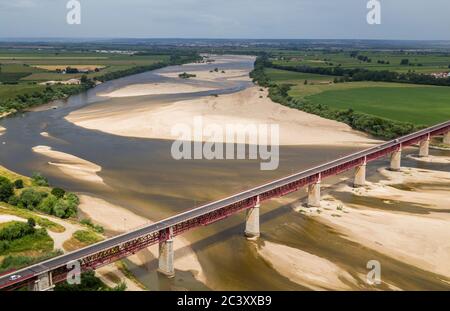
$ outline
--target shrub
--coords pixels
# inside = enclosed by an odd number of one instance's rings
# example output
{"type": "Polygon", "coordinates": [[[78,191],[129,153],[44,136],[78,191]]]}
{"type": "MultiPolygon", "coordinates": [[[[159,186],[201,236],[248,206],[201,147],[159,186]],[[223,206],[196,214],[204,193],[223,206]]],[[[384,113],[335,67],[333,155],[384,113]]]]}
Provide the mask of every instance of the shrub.
{"type": "Polygon", "coordinates": [[[33,209],[37,207],[41,202],[44,196],[43,193],[42,193],[31,188],[28,188],[23,191],[20,196],[18,206],[22,208],[33,209]]]}
{"type": "Polygon", "coordinates": [[[10,245],[10,242],[5,240],[6,241],[0,241],[0,254],[5,252],[9,249],[10,245]]]}
{"type": "Polygon", "coordinates": [[[36,222],[34,218],[28,218],[27,223],[30,227],[35,228],[36,224],[36,222]]]}
{"type": "Polygon", "coordinates": [[[91,220],[89,219],[82,219],[81,222],[81,224],[83,224],[91,228],[96,232],[99,233],[104,233],[104,228],[102,226],[93,224],[91,220]]]}
{"type": "Polygon", "coordinates": [[[69,201],[75,205],[78,206],[80,202],[78,196],[77,196],[73,193],[67,193],[65,197],[65,199],[69,201]]]}
{"type": "Polygon", "coordinates": [[[16,189],[20,189],[24,188],[24,183],[22,179],[19,179],[14,182],[14,186],[16,189]]]}
{"type": "Polygon", "coordinates": [[[20,198],[14,195],[10,197],[7,203],[13,206],[17,206],[18,205],[20,200],[18,199],[20,198]]]}
{"type": "Polygon", "coordinates": [[[56,203],[58,200],[54,195],[50,195],[43,199],[37,207],[37,209],[47,214],[54,214],[54,207],[56,203]]]}
{"type": "Polygon", "coordinates": [[[19,239],[27,235],[33,234],[35,233],[35,229],[27,224],[28,223],[20,222],[15,222],[9,225],[8,225],[0,230],[0,240],[12,241],[18,239],[19,239]]]}
{"type": "Polygon", "coordinates": [[[64,197],[64,196],[66,192],[66,191],[60,188],[54,188],[51,192],[51,194],[55,196],[55,197],[59,199],[64,197]]]}
{"type": "Polygon", "coordinates": [[[39,173],[33,173],[32,178],[32,182],[34,186],[42,186],[44,187],[49,186],[48,179],[39,173]]]}
{"type": "Polygon", "coordinates": [[[7,178],[0,176],[0,201],[7,202],[8,202],[8,199],[14,194],[14,190],[13,185],[7,178]]]}
{"type": "Polygon", "coordinates": [[[77,213],[77,208],[78,204],[68,199],[59,199],[56,203],[53,209],[53,214],[58,217],[61,218],[69,218],[76,215],[77,213]]]}

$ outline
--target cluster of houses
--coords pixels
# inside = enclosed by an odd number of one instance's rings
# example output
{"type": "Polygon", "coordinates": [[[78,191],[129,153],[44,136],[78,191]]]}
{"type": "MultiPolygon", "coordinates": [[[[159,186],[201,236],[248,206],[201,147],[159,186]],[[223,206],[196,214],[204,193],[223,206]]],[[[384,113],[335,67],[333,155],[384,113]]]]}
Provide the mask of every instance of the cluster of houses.
{"type": "Polygon", "coordinates": [[[450,72],[441,72],[437,73],[433,73],[430,75],[436,78],[444,79],[446,78],[450,78],[450,72]]]}

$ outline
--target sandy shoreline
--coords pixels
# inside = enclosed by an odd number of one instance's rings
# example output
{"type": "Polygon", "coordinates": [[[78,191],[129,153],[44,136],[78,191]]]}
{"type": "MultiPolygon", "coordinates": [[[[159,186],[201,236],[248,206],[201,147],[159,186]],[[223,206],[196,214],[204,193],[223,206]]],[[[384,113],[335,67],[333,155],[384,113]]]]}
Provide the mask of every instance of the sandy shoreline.
{"type": "Polygon", "coordinates": [[[354,241],[391,257],[425,270],[450,278],[450,239],[450,228],[448,224],[450,220],[450,214],[441,211],[446,210],[450,211],[450,198],[447,190],[440,189],[440,185],[444,186],[450,184],[450,178],[446,172],[442,172],[411,168],[403,168],[401,172],[392,172],[385,169],[378,170],[387,178],[377,183],[368,183],[366,187],[356,189],[344,184],[337,185],[336,192],[352,194],[359,197],[375,198],[380,200],[385,208],[372,208],[362,205],[343,202],[330,195],[324,195],[322,203],[321,213],[309,214],[334,228],[348,239],[354,241]],[[435,185],[408,191],[392,187],[399,184],[405,185],[412,184],[435,185]],[[414,212],[414,208],[422,207],[423,212],[419,211],[414,212]],[[401,210],[402,205],[407,206],[401,210]]]}
{"type": "Polygon", "coordinates": [[[69,154],[53,150],[51,147],[45,146],[37,146],[33,148],[33,152],[40,154],[49,158],[53,159],[53,161],[49,161],[48,164],[56,167],[64,174],[79,180],[102,184],[104,184],[103,179],[96,174],[101,171],[101,167],[93,163],[69,154]]]}
{"type": "MultiPolygon", "coordinates": [[[[94,107],[87,107],[71,113],[66,117],[68,121],[85,128],[122,136],[145,138],[174,140],[179,138],[172,134],[172,129],[177,125],[181,124],[194,127],[195,117],[202,117],[204,129],[216,124],[223,129],[228,125],[244,125],[253,124],[257,126],[264,124],[278,124],[280,129],[280,145],[348,145],[361,144],[365,145],[376,142],[365,135],[353,130],[347,125],[283,106],[272,102],[267,96],[267,92],[255,86],[237,93],[216,97],[212,96],[178,102],[163,106],[151,105],[146,110],[141,109],[133,111],[132,107],[126,111],[118,113],[110,113],[94,107]]],[[[216,137],[215,142],[223,142],[226,137],[216,137]]]]}
{"type": "MultiPolygon", "coordinates": [[[[190,70],[186,73],[196,75],[196,77],[192,77],[187,80],[215,82],[223,80],[228,81],[226,80],[233,81],[251,81],[248,71],[244,70],[224,70],[222,73],[222,70],[217,71],[197,70],[190,70]]],[[[186,71],[178,71],[180,72],[159,73],[159,75],[164,77],[182,79],[178,76],[186,71]]]]}
{"type": "Polygon", "coordinates": [[[215,87],[203,87],[195,85],[186,84],[170,83],[149,83],[147,84],[136,84],[130,85],[108,93],[99,94],[99,96],[113,98],[132,97],[150,95],[160,95],[190,93],[202,92],[207,91],[215,90],[215,87]]]}
{"type": "Polygon", "coordinates": [[[263,246],[257,251],[261,256],[272,265],[275,270],[292,281],[299,284],[315,290],[350,290],[352,289],[341,280],[345,280],[356,285],[356,280],[347,272],[328,260],[308,253],[301,250],[283,245],[265,241],[263,246]]]}
{"type": "MultiPolygon", "coordinates": [[[[113,231],[119,233],[123,233],[152,223],[152,222],[121,207],[112,204],[104,200],[86,195],[80,194],[80,204],[79,209],[90,218],[93,222],[101,225],[107,230],[113,231]]],[[[184,237],[178,236],[174,241],[175,258],[174,265],[176,270],[187,271],[191,271],[197,280],[206,284],[206,279],[199,261],[196,255],[189,246],[191,244],[184,237]]],[[[148,257],[152,260],[158,258],[158,245],[154,245],[128,258],[133,263],[140,266],[148,264],[148,257]],[[139,256],[145,251],[149,252],[149,256],[139,256]]]]}

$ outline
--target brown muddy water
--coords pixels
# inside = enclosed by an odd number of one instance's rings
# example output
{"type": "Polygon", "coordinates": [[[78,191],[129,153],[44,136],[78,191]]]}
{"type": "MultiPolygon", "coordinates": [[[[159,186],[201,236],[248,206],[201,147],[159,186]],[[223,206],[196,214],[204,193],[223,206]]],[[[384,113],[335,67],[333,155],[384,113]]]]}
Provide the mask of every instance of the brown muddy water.
{"type": "MultiPolygon", "coordinates": [[[[0,121],[7,131],[0,139],[0,164],[16,172],[27,175],[38,171],[49,177],[52,184],[61,186],[70,191],[92,195],[121,206],[152,221],[156,221],[262,183],[325,162],[361,149],[357,146],[350,148],[339,148],[328,146],[280,147],[280,169],[271,172],[259,170],[259,161],[242,160],[236,161],[209,161],[205,160],[185,161],[173,161],[170,151],[172,141],[121,137],[78,127],[66,121],[64,117],[72,111],[88,105],[107,105],[111,108],[129,106],[133,108],[207,96],[237,92],[251,85],[248,81],[221,81],[207,84],[219,86],[221,90],[178,95],[141,96],[108,100],[96,95],[135,83],[174,81],[157,75],[157,71],[137,75],[105,83],[90,91],[61,102],[58,109],[42,110],[20,114],[0,121]],[[31,148],[38,145],[47,145],[56,150],[71,154],[101,166],[103,170],[99,173],[108,187],[78,181],[65,177],[54,167],[48,165],[48,158],[33,153],[31,148]],[[44,137],[39,134],[45,130],[52,137],[44,137]]],[[[303,190],[280,202],[275,200],[264,205],[262,209],[261,224],[262,237],[258,243],[250,242],[243,237],[244,223],[244,214],[235,215],[224,221],[185,234],[197,256],[208,281],[208,286],[196,281],[192,273],[177,271],[176,277],[170,280],[155,273],[157,262],[144,251],[139,255],[150,258],[146,266],[137,267],[127,260],[127,264],[140,281],[151,290],[196,290],[211,289],[234,290],[309,290],[304,286],[294,283],[281,275],[258,255],[257,248],[266,240],[299,249],[329,260],[352,275],[359,283],[350,285],[355,289],[371,289],[360,277],[367,274],[366,263],[373,258],[383,259],[383,280],[402,289],[450,289],[449,283],[443,282],[442,277],[411,266],[350,241],[329,227],[294,211],[289,203],[304,199],[305,194],[303,190]]],[[[237,69],[251,70],[254,61],[247,59],[225,63],[169,67],[158,71],[183,71],[219,68],[224,70],[237,69]]],[[[445,165],[421,163],[413,160],[404,159],[403,164],[409,166],[448,171],[445,165]]],[[[376,168],[387,164],[387,160],[381,160],[369,167],[369,178],[375,180],[380,177],[376,174],[376,168]]],[[[382,202],[362,198],[364,204],[384,209],[382,202]]],[[[421,206],[406,206],[418,213],[425,212],[421,206]]],[[[325,181],[329,183],[339,183],[344,175],[325,181]]],[[[433,151],[432,154],[449,154],[443,151],[433,151]]],[[[181,250],[174,256],[183,256],[181,250]]],[[[181,83],[196,83],[188,80],[181,83]]]]}

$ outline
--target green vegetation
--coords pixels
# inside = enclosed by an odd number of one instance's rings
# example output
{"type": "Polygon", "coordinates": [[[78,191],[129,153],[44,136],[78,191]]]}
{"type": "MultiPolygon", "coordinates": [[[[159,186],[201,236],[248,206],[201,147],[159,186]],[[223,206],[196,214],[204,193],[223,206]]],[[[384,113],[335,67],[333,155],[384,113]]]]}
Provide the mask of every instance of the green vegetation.
{"type": "Polygon", "coordinates": [[[327,106],[341,110],[351,109],[372,115],[388,119],[404,122],[409,122],[418,125],[423,125],[430,126],[450,119],[450,88],[446,87],[411,87],[407,88],[399,87],[364,87],[345,90],[331,90],[307,97],[307,100],[314,104],[326,103],[327,106]]]}
{"type": "Polygon", "coordinates": [[[77,285],[70,285],[66,282],[57,284],[54,290],[57,291],[125,291],[126,287],[125,283],[122,283],[117,286],[113,288],[110,288],[106,285],[98,278],[95,275],[95,271],[89,271],[81,274],[81,284],[77,285]]]}
{"type": "Polygon", "coordinates": [[[91,231],[85,230],[78,230],[73,234],[72,238],[64,242],[63,246],[65,250],[70,251],[76,250],[92,244],[94,244],[103,240],[103,238],[97,234],[91,231]]]}
{"type": "Polygon", "coordinates": [[[0,202],[0,214],[12,215],[23,218],[28,219],[33,218],[36,224],[43,228],[45,228],[53,232],[64,232],[66,228],[49,220],[38,216],[33,212],[23,209],[18,208],[8,204],[0,202]]]}
{"type": "Polygon", "coordinates": [[[89,219],[82,219],[80,223],[90,228],[96,232],[101,234],[104,233],[104,228],[102,226],[93,224],[91,220],[89,219]]]}
{"type": "Polygon", "coordinates": [[[331,72],[326,68],[318,67],[310,72],[300,72],[291,68],[287,70],[274,68],[266,53],[257,58],[255,69],[251,74],[252,78],[262,86],[269,87],[269,97],[273,100],[284,105],[348,124],[355,129],[363,131],[378,137],[390,139],[407,134],[420,128],[448,120],[450,116],[450,104],[448,100],[450,93],[450,87],[420,86],[410,84],[386,82],[342,82],[351,80],[349,75],[338,76],[333,66],[330,76],[325,74],[331,72]]]}
{"type": "Polygon", "coordinates": [[[4,169],[0,171],[0,201],[19,208],[33,211],[37,211],[64,219],[76,216],[79,203],[79,199],[75,194],[65,192],[65,190],[58,188],[53,189],[49,187],[48,179],[39,173],[34,173],[30,181],[25,185],[22,178],[18,178],[18,175],[15,175],[4,169]],[[14,182],[5,176],[1,176],[2,172],[6,172],[6,176],[17,178],[14,182]],[[13,187],[16,183],[23,187],[13,187]]]}
{"type": "Polygon", "coordinates": [[[193,78],[197,76],[194,74],[189,74],[185,72],[181,74],[179,74],[179,78],[186,79],[193,78]]]}
{"type": "Polygon", "coordinates": [[[62,251],[57,250],[55,251],[49,251],[42,255],[35,257],[26,256],[22,255],[10,255],[6,256],[0,264],[0,274],[14,269],[20,269],[22,268],[57,256],[62,255],[62,251]]]}
{"type": "Polygon", "coordinates": [[[418,73],[431,73],[447,70],[450,62],[450,55],[444,52],[416,51],[407,51],[397,50],[387,51],[365,50],[358,51],[352,50],[336,50],[324,49],[318,50],[301,49],[297,50],[283,50],[271,52],[271,59],[275,65],[290,66],[305,66],[325,68],[339,67],[345,69],[356,69],[361,68],[373,71],[391,71],[401,73],[415,72],[418,73]]]}
{"type": "Polygon", "coordinates": [[[0,255],[8,255],[16,253],[28,252],[32,251],[42,253],[54,250],[53,249],[53,242],[45,228],[37,229],[33,226],[36,224],[31,221],[29,223],[13,221],[2,225],[0,229],[0,255]]]}

